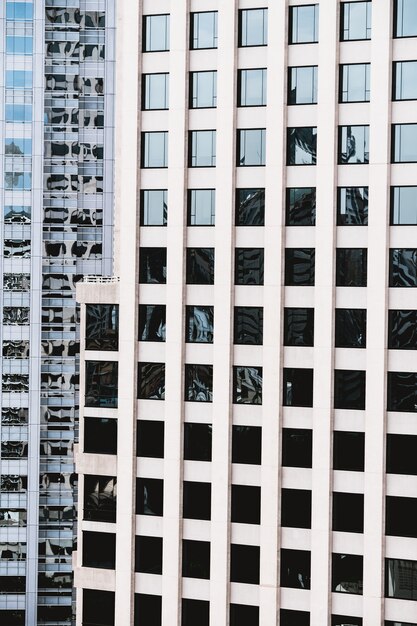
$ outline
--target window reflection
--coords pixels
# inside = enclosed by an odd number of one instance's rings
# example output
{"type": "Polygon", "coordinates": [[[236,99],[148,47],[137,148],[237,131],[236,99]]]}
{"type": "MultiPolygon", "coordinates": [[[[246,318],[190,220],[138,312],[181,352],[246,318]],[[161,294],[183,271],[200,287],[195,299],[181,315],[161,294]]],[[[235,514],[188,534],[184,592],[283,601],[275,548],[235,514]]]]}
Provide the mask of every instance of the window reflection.
{"type": "Polygon", "coordinates": [[[393,67],[393,100],[412,100],[417,99],[417,61],[400,61],[398,62],[394,62],[393,67]]]}
{"type": "Polygon", "coordinates": [[[155,247],[149,248],[141,247],[139,251],[139,282],[147,284],[166,284],[167,254],[166,248],[159,248],[155,247]]]}
{"type": "Polygon", "coordinates": [[[316,165],[317,141],[317,127],[291,127],[287,129],[287,165],[316,165]]]}
{"type": "Polygon", "coordinates": [[[394,598],[410,600],[417,600],[417,561],[398,559],[385,559],[385,597],[390,598],[394,598]]]}
{"type": "Polygon", "coordinates": [[[166,340],[166,305],[139,305],[139,340],[144,341],[155,341],[162,342],[166,340]]]}
{"type": "Polygon", "coordinates": [[[262,367],[234,366],[233,371],[233,402],[236,404],[251,404],[262,405],[262,385],[263,381],[262,376],[262,367]]]}
{"type": "Polygon", "coordinates": [[[196,402],[213,402],[213,365],[197,365],[185,364],[185,400],[196,402]]]}
{"type": "Polygon", "coordinates": [[[168,190],[156,189],[154,190],[141,190],[140,194],[141,198],[141,214],[140,222],[142,226],[166,226],[167,222],[168,204],[168,190]]]}
{"type": "Polygon", "coordinates": [[[352,370],[335,370],[334,375],[334,408],[339,409],[346,409],[365,410],[366,371],[352,370]]]}
{"type": "Polygon", "coordinates": [[[163,480],[159,479],[141,477],[136,479],[136,514],[144,515],[159,516],[163,516],[163,480]]]}
{"type": "Polygon", "coordinates": [[[265,188],[243,188],[236,190],[236,226],[264,226],[265,202],[265,188]]]}
{"type": "Polygon", "coordinates": [[[337,592],[356,594],[363,595],[363,557],[358,555],[342,554],[334,554],[332,556],[332,591],[337,592]]]}
{"type": "Polygon", "coordinates": [[[113,477],[104,476],[84,475],[84,520],[104,522],[116,522],[116,505],[117,483],[117,478],[113,477]]]}
{"type": "Polygon", "coordinates": [[[357,225],[368,225],[368,187],[342,187],[338,189],[337,218],[337,224],[346,226],[357,225]]]}
{"type": "Polygon", "coordinates": [[[288,67],[288,105],[305,104],[317,104],[317,82],[318,66],[306,66],[302,67],[288,67]]]}
{"type": "Polygon", "coordinates": [[[336,286],[349,287],[366,287],[367,283],[367,249],[355,248],[338,248],[336,251],[336,286]]]}
{"type": "Polygon", "coordinates": [[[239,47],[258,46],[267,45],[268,31],[268,9],[246,9],[239,11],[239,47]]]}
{"type": "Polygon", "coordinates": [[[286,193],[286,226],[314,226],[316,217],[316,188],[287,188],[286,193]]]}
{"type": "Polygon", "coordinates": [[[407,372],[388,372],[388,386],[387,411],[408,412],[417,412],[417,373],[407,372]]]}
{"type": "Polygon", "coordinates": [[[189,132],[189,167],[216,167],[216,130],[196,130],[189,132]]]}
{"type": "Polygon", "coordinates": [[[199,108],[215,108],[217,101],[217,71],[203,71],[199,72],[190,72],[190,108],[194,109],[199,108]]]}
{"type": "Polygon", "coordinates": [[[238,71],[238,106],[242,107],[253,106],[266,106],[267,90],[267,69],[243,69],[238,71]]]}
{"type": "Polygon", "coordinates": [[[343,103],[348,102],[368,102],[370,99],[370,63],[364,64],[345,64],[340,66],[339,102],[343,103]]]}
{"type": "Polygon", "coordinates": [[[237,248],[235,251],[235,285],[263,285],[264,279],[264,248],[237,248]]]}
{"type": "Polygon", "coordinates": [[[394,37],[413,37],[417,36],[417,7],[414,0],[395,0],[394,15],[394,37]]]}
{"type": "Polygon", "coordinates": [[[284,308],[284,346],[314,346],[314,308],[284,308]]]}
{"type": "Polygon", "coordinates": [[[311,555],[310,551],[281,549],[280,578],[280,586],[283,587],[303,589],[310,589],[311,567],[311,555]]]}
{"type": "Polygon", "coordinates": [[[159,132],[143,132],[141,144],[142,154],[141,158],[142,168],[166,168],[168,165],[168,132],[164,131],[159,132]]]}
{"type": "Polygon", "coordinates": [[[390,249],[390,268],[389,287],[417,287],[417,249],[390,249]]]}
{"type": "Polygon", "coordinates": [[[118,346],[119,306],[115,304],[86,304],[86,350],[117,350],[118,346]]]}
{"type": "Polygon", "coordinates": [[[86,361],[86,368],[85,399],[85,406],[98,407],[117,408],[118,398],[118,363],[109,361],[86,361]]]}
{"type": "Polygon", "coordinates": [[[138,364],[138,399],[165,400],[165,363],[158,363],[144,362],[138,364]]]}
{"type": "Polygon", "coordinates": [[[214,258],[215,252],[214,248],[187,248],[186,255],[186,280],[187,284],[214,284],[214,258]]]}
{"type": "Polygon", "coordinates": [[[285,286],[314,286],[315,278],[315,248],[285,248],[285,286]]]}
{"type": "Polygon", "coordinates": [[[361,1],[359,2],[346,2],[342,3],[341,20],[341,41],[363,40],[370,39],[371,35],[372,1],[361,1]]]}
{"type": "Polygon", "coordinates": [[[144,74],[142,77],[142,110],[164,110],[169,108],[169,73],[156,73],[154,74],[144,74]]]}
{"type": "Polygon", "coordinates": [[[192,343],[213,343],[214,323],[213,319],[214,313],[214,306],[186,306],[186,341],[192,343]]]}
{"type": "Polygon", "coordinates": [[[248,129],[246,130],[237,130],[237,166],[261,166],[265,165],[266,141],[266,129],[248,129]]]}
{"type": "Polygon", "coordinates": [[[369,163],[369,126],[361,126],[343,126],[339,127],[339,153],[338,164],[360,164],[369,163]]]}
{"type": "Polygon", "coordinates": [[[335,346],[343,348],[366,348],[366,309],[336,309],[335,314],[335,346]]]}
{"type": "Polygon", "coordinates": [[[215,224],[215,199],[216,197],[214,189],[190,189],[188,192],[188,226],[210,226],[215,224]]]}
{"type": "Polygon", "coordinates": [[[262,345],[263,339],[263,307],[234,307],[234,344],[257,345],[262,345]]]}
{"type": "Polygon", "coordinates": [[[391,349],[417,349],[417,310],[389,310],[388,327],[388,347],[391,349]]]}
{"type": "Polygon", "coordinates": [[[417,186],[403,186],[399,187],[391,187],[391,225],[417,225],[417,186]]]}
{"type": "Polygon", "coordinates": [[[143,52],[169,51],[169,39],[170,17],[169,15],[145,15],[143,19],[143,52]]]}
{"type": "Polygon", "coordinates": [[[301,368],[284,368],[283,373],[283,405],[286,406],[313,407],[313,369],[301,368]]]}

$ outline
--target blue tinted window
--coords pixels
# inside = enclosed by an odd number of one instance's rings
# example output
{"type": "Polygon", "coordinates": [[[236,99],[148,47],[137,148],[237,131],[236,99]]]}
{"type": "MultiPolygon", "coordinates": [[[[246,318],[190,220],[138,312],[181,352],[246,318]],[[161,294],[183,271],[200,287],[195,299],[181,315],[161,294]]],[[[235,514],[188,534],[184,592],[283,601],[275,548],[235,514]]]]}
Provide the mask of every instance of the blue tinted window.
{"type": "Polygon", "coordinates": [[[32,88],[32,71],[18,70],[6,70],[6,88],[32,88]]]}
{"type": "Polygon", "coordinates": [[[6,156],[16,156],[30,155],[32,150],[32,139],[14,138],[5,138],[5,152],[6,156]]]}
{"type": "Polygon", "coordinates": [[[417,36],[417,4],[416,0],[396,0],[395,15],[394,33],[396,37],[408,37],[417,36]]]}
{"type": "Polygon", "coordinates": [[[32,119],[32,106],[23,104],[5,104],[5,116],[6,122],[30,122],[32,119]]]}
{"type": "Polygon", "coordinates": [[[31,190],[32,176],[30,172],[5,172],[4,177],[4,183],[5,189],[26,190],[31,190]]]}
{"type": "Polygon", "coordinates": [[[7,54],[32,55],[33,51],[33,37],[15,36],[6,36],[6,50],[7,54]]]}
{"type": "Polygon", "coordinates": [[[33,4],[29,2],[6,2],[6,19],[11,21],[12,20],[18,21],[25,20],[33,20],[33,4]]]}

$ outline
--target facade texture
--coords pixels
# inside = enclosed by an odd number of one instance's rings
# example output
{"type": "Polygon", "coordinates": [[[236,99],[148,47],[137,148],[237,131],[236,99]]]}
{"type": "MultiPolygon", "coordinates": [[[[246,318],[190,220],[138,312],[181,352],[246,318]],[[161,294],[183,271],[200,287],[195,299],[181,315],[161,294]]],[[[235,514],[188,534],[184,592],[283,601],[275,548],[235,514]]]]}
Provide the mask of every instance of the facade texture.
{"type": "Polygon", "coordinates": [[[118,3],[116,78],[116,212],[115,277],[104,283],[85,281],[76,289],[81,306],[80,442],[76,452],[79,492],[78,549],[74,557],[78,626],[417,626],[417,465],[415,452],[417,439],[417,2],[413,0],[336,1],[264,0],[145,0],[118,3]]]}

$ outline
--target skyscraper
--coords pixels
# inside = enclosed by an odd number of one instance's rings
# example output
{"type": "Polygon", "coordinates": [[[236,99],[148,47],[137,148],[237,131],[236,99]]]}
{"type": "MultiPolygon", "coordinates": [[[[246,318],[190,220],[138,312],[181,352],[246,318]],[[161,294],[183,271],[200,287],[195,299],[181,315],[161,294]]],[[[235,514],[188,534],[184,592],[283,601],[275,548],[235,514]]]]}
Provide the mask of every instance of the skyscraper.
{"type": "Polygon", "coordinates": [[[344,626],[415,626],[417,622],[416,438],[417,220],[417,1],[409,0],[348,1],[186,0],[151,2],[119,2],[117,23],[115,168],[116,232],[114,277],[103,283],[90,279],[80,285],[77,295],[81,303],[81,421],[76,466],[80,475],[78,545],[75,563],[78,626],[344,626]]]}

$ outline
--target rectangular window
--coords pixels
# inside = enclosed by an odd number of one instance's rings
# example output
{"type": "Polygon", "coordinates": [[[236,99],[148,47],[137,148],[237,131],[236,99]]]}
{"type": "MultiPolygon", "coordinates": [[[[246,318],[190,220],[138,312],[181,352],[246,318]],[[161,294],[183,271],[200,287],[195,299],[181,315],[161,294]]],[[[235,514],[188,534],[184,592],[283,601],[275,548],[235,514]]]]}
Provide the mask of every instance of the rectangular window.
{"type": "Polygon", "coordinates": [[[413,37],[417,36],[417,6],[415,0],[395,0],[394,11],[394,37],[413,37]]]}
{"type": "Polygon", "coordinates": [[[157,305],[147,304],[145,305],[139,305],[139,332],[138,339],[141,341],[151,341],[164,342],[166,338],[166,305],[157,305]]]}
{"type": "Polygon", "coordinates": [[[141,247],[139,251],[139,283],[144,284],[166,284],[167,257],[167,252],[166,248],[156,247],[141,247]]]}
{"type": "Polygon", "coordinates": [[[32,70],[6,70],[6,88],[11,89],[32,89],[32,70]]]}
{"type": "Polygon", "coordinates": [[[212,425],[203,423],[194,423],[186,422],[184,425],[184,459],[196,461],[211,462],[212,458],[212,425]]]}
{"type": "Polygon", "coordinates": [[[417,287],[417,249],[390,249],[390,266],[389,287],[417,287]]]}
{"type": "Polygon", "coordinates": [[[31,219],[31,206],[13,205],[4,205],[4,223],[30,223],[31,219]]]}
{"type": "Polygon", "coordinates": [[[232,463],[254,465],[261,465],[262,449],[262,431],[261,427],[236,425],[232,427],[232,463]]]}
{"type": "Polygon", "coordinates": [[[316,208],[316,188],[287,188],[286,193],[286,226],[315,226],[316,208]]]}
{"type": "Polygon", "coordinates": [[[335,346],[343,348],[366,348],[366,309],[336,309],[335,314],[335,346]]]}
{"type": "Polygon", "coordinates": [[[364,432],[334,431],[333,444],[333,469],[345,471],[364,471],[365,437],[364,432]]]}
{"type": "Polygon", "coordinates": [[[371,39],[372,1],[362,1],[360,2],[343,2],[341,8],[341,28],[340,37],[341,41],[347,41],[371,39]]]}
{"type": "Polygon", "coordinates": [[[262,367],[234,366],[233,369],[233,404],[243,404],[262,405],[262,395],[263,373],[262,367]]]}
{"type": "Polygon", "coordinates": [[[313,407],[313,380],[314,374],[313,369],[301,368],[284,368],[283,373],[283,406],[302,407],[313,407]]]}
{"type": "Polygon", "coordinates": [[[385,534],[389,536],[406,537],[417,538],[417,528],[414,521],[417,517],[417,498],[388,496],[386,499],[386,525],[385,534]]]}
{"type": "Polygon", "coordinates": [[[194,50],[199,49],[206,49],[217,48],[217,41],[218,37],[217,28],[218,11],[212,11],[210,12],[199,12],[191,14],[190,49],[194,50]]]}
{"type": "Polygon", "coordinates": [[[143,478],[136,478],[136,504],[135,511],[137,515],[163,516],[163,498],[164,484],[162,479],[143,478]]]}
{"type": "Polygon", "coordinates": [[[164,421],[146,420],[137,420],[137,427],[136,457],[155,458],[164,458],[164,421]]]}
{"type": "MultiPolygon", "coordinates": [[[[305,550],[281,549],[280,570],[280,586],[283,587],[310,590],[311,568],[311,553],[305,550]]],[[[297,621],[297,625],[301,622],[297,621]]]]}
{"type": "Polygon", "coordinates": [[[83,548],[82,563],[83,567],[88,567],[104,569],[115,569],[116,553],[116,535],[112,533],[83,531],[83,539],[82,544],[83,548]]]}
{"type": "Polygon", "coordinates": [[[143,18],[143,52],[169,51],[169,39],[170,17],[169,15],[145,15],[143,18]]]}
{"type": "Polygon", "coordinates": [[[6,122],[19,122],[26,123],[32,121],[32,105],[20,104],[12,103],[14,104],[5,104],[5,118],[6,122]]]}
{"type": "Polygon", "coordinates": [[[238,71],[238,106],[242,107],[257,106],[266,106],[267,90],[267,69],[243,69],[238,71]]]}
{"type": "Polygon", "coordinates": [[[404,435],[394,434],[387,434],[386,457],[386,469],[387,473],[405,475],[417,475],[417,456],[415,452],[417,444],[417,436],[408,434],[404,435]]]}
{"type": "Polygon", "coordinates": [[[264,275],[264,248],[236,248],[235,253],[235,285],[263,285],[264,275]]]}
{"type": "Polygon", "coordinates": [[[268,31],[268,11],[265,7],[261,9],[247,9],[239,11],[239,47],[263,46],[267,45],[268,31]]]}
{"type": "Polygon", "coordinates": [[[417,310],[390,310],[388,320],[388,348],[398,350],[400,349],[417,350],[417,310]]]}
{"type": "Polygon", "coordinates": [[[281,525],[282,527],[311,529],[311,491],[302,489],[281,489],[281,525]]]}
{"type": "Polygon", "coordinates": [[[245,189],[236,189],[236,199],[235,220],[236,226],[264,226],[265,202],[265,188],[247,188],[245,189]]]}
{"type": "Polygon", "coordinates": [[[234,308],[234,344],[255,345],[262,345],[263,339],[263,307],[248,307],[238,306],[234,308]]]}
{"type": "Polygon", "coordinates": [[[116,522],[116,508],[117,478],[108,476],[84,475],[84,514],[83,519],[88,521],[109,522],[116,522]]]}
{"type": "Polygon", "coordinates": [[[266,129],[248,129],[246,130],[237,130],[237,166],[265,166],[266,136],[266,129]]]}
{"type": "Polygon", "coordinates": [[[115,304],[86,304],[86,317],[85,346],[86,350],[114,351],[118,349],[119,317],[119,306],[115,304]]]}
{"type": "Polygon", "coordinates": [[[392,96],[393,100],[413,100],[417,99],[417,61],[400,61],[393,63],[393,94],[392,96]]]}
{"type": "Polygon", "coordinates": [[[417,600],[417,561],[398,559],[385,559],[385,597],[409,600],[417,600]]]}
{"type": "Polygon", "coordinates": [[[188,218],[187,222],[188,226],[211,226],[215,224],[215,189],[190,189],[188,192],[188,218]]]}
{"type": "Polygon", "coordinates": [[[283,428],[282,433],[282,467],[289,467],[312,468],[312,430],[308,429],[301,429],[283,428]]]}
{"type": "Polygon", "coordinates": [[[366,226],[368,223],[368,187],[343,187],[338,188],[337,211],[337,224],[341,226],[366,226]]]}
{"type": "Polygon", "coordinates": [[[214,306],[186,306],[186,327],[185,331],[186,337],[186,342],[191,343],[213,343],[214,327],[214,306]]]}
{"type": "Polygon", "coordinates": [[[184,398],[186,401],[199,402],[213,402],[213,365],[189,364],[185,364],[185,385],[184,398]]]}
{"type": "Polygon", "coordinates": [[[417,412],[417,373],[411,372],[388,372],[387,399],[387,411],[404,412],[417,412]]]}
{"type": "Polygon", "coordinates": [[[365,63],[361,64],[348,64],[340,65],[339,88],[339,102],[343,103],[354,102],[368,102],[370,99],[370,63],[365,63]]]}
{"type": "Polygon", "coordinates": [[[285,286],[314,286],[315,280],[315,248],[285,248],[285,286]]]}
{"type": "Polygon", "coordinates": [[[165,110],[169,108],[169,73],[156,73],[154,74],[144,74],[142,77],[142,110],[165,110]]]}
{"type": "Polygon", "coordinates": [[[85,406],[92,407],[117,408],[118,400],[118,362],[104,361],[87,361],[85,372],[85,406]]]}
{"type": "Polygon", "coordinates": [[[318,43],[319,19],[319,4],[314,5],[296,6],[290,7],[289,22],[289,44],[318,43]]]}
{"type": "Polygon", "coordinates": [[[413,163],[417,162],[417,124],[392,124],[392,142],[391,146],[392,156],[392,163],[413,163]]]}
{"type": "Polygon", "coordinates": [[[25,56],[33,54],[33,37],[29,36],[14,36],[6,35],[6,53],[13,55],[25,55],[25,56]]]}
{"type": "Polygon", "coordinates": [[[146,362],[138,363],[138,380],[137,395],[138,399],[161,400],[165,399],[165,363],[146,362]]]}
{"type": "Polygon", "coordinates": [[[284,308],[284,346],[314,346],[314,308],[284,308]]]}
{"type": "Polygon", "coordinates": [[[317,141],[317,127],[289,127],[287,130],[287,165],[316,165],[317,141]]]}
{"type": "Polygon", "coordinates": [[[217,71],[204,71],[200,72],[190,72],[190,103],[189,105],[191,109],[202,108],[215,108],[217,103],[217,71]]]}
{"type": "Polygon", "coordinates": [[[33,19],[33,4],[30,2],[13,2],[9,1],[11,2],[6,2],[6,21],[29,21],[33,19]]]}
{"type": "Polygon", "coordinates": [[[142,168],[166,168],[168,164],[168,133],[166,130],[161,132],[143,132],[141,145],[142,147],[142,156],[141,158],[142,168]]]}
{"type": "Polygon", "coordinates": [[[32,151],[32,139],[16,138],[5,138],[5,156],[30,156],[32,151]]]}
{"type": "Polygon", "coordinates": [[[365,164],[369,163],[369,126],[365,125],[358,125],[354,126],[339,126],[339,141],[338,164],[365,164]]]}
{"type": "Polygon", "coordinates": [[[186,284],[198,284],[203,285],[214,284],[214,270],[215,252],[214,248],[187,248],[186,253],[186,284]]]}
{"type": "Polygon", "coordinates": [[[350,370],[335,370],[334,375],[334,409],[365,410],[366,371],[350,370]]]}
{"type": "Polygon", "coordinates": [[[346,554],[340,554],[332,553],[332,591],[344,593],[362,595],[363,593],[363,556],[346,554]]]}
{"type": "Polygon", "coordinates": [[[303,67],[288,67],[288,105],[305,104],[317,104],[317,84],[318,66],[307,66],[303,67]]]}
{"type": "Polygon", "coordinates": [[[338,248],[336,251],[336,286],[343,287],[367,287],[367,248],[338,248]]]}
{"type": "Polygon", "coordinates": [[[391,225],[417,225],[417,186],[403,186],[401,187],[391,187],[391,217],[390,221],[391,225]]]}
{"type": "Polygon", "coordinates": [[[117,419],[92,417],[84,417],[84,452],[96,454],[117,454],[117,419]]]}
{"type": "Polygon", "coordinates": [[[216,167],[216,130],[196,130],[189,132],[189,167],[216,167]]]}
{"type": "Polygon", "coordinates": [[[12,190],[31,190],[32,184],[32,176],[31,172],[7,172],[7,170],[4,174],[4,181],[5,189],[12,190]]]}
{"type": "Polygon", "coordinates": [[[141,197],[140,208],[141,206],[140,221],[141,226],[167,226],[167,221],[168,203],[167,205],[168,190],[158,189],[155,190],[141,190],[140,195],[141,197]]]}

